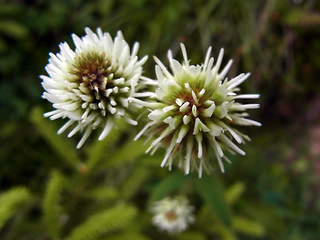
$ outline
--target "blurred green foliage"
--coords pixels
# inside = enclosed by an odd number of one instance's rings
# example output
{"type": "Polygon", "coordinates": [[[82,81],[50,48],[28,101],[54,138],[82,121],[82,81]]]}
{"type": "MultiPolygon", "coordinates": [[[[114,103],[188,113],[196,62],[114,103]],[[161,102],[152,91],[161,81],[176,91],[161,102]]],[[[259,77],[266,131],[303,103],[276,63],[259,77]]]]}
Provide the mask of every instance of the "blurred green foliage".
{"type": "MultiPolygon", "coordinates": [[[[320,2],[316,0],[268,0],[264,1],[182,0],[173,1],[165,0],[100,0],[96,1],[78,0],[65,1],[33,0],[0,0],[0,238],[8,240],[27,239],[178,239],[192,240],[213,239],[265,239],[316,240],[320,235],[320,197],[319,161],[320,137],[315,132],[320,126],[319,76],[320,68],[320,2]],[[263,127],[259,129],[245,129],[254,140],[245,146],[246,157],[230,156],[233,164],[228,166],[224,175],[217,169],[213,174],[200,180],[194,175],[185,176],[175,169],[171,172],[160,168],[162,153],[151,156],[143,154],[146,148],[142,141],[132,142],[137,131],[121,122],[104,141],[96,141],[94,135],[81,151],[75,149],[75,141],[56,134],[60,121],[52,122],[42,117],[43,111],[50,109],[50,105],[39,98],[42,92],[39,75],[44,74],[49,52],[59,52],[58,43],[66,41],[71,45],[71,33],[83,36],[85,25],[93,29],[99,27],[113,35],[120,29],[129,43],[140,42],[140,55],[155,55],[165,62],[168,48],[179,58],[179,42],[185,42],[192,64],[203,61],[205,52],[211,44],[215,56],[221,47],[225,48],[226,59],[233,58],[234,62],[230,72],[230,77],[240,72],[252,72],[251,78],[242,85],[243,92],[260,93],[261,111],[256,111],[253,118],[263,122],[263,127]],[[150,203],[170,194],[185,194],[196,208],[196,222],[185,232],[175,235],[168,235],[155,229],[151,224],[150,203]]],[[[151,56],[145,66],[145,75],[154,77],[154,62],[151,56]]]]}

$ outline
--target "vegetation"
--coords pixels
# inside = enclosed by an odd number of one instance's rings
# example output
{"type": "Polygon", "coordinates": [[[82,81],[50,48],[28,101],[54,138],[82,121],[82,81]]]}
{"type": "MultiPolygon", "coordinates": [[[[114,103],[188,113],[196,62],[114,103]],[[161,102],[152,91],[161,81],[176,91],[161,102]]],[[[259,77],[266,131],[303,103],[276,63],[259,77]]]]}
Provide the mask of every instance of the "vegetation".
{"type": "MultiPolygon", "coordinates": [[[[320,42],[320,2],[315,0],[255,1],[191,0],[185,1],[153,0],[106,0],[88,1],[84,0],[56,1],[42,0],[16,1],[0,0],[0,206],[0,238],[7,240],[55,240],[118,239],[145,240],[149,239],[196,240],[210,239],[239,240],[271,239],[314,240],[320,236],[319,164],[320,148],[320,100],[319,96],[320,42]],[[244,147],[246,157],[231,155],[232,164],[226,166],[226,173],[222,175],[217,164],[214,172],[199,179],[197,174],[183,175],[177,167],[170,171],[159,167],[163,156],[161,151],[152,156],[145,154],[144,139],[133,141],[135,135],[142,125],[134,129],[121,120],[104,141],[96,141],[97,136],[92,136],[81,150],[76,150],[77,139],[67,139],[66,134],[56,135],[61,122],[47,120],[41,115],[52,107],[40,98],[42,91],[39,75],[44,74],[49,52],[57,52],[59,43],[65,41],[71,44],[71,33],[83,35],[85,25],[93,29],[100,27],[114,36],[117,30],[121,30],[129,44],[138,41],[141,47],[139,55],[156,55],[165,63],[168,48],[179,60],[179,42],[184,42],[193,63],[201,62],[208,47],[212,45],[215,57],[221,47],[225,48],[225,59],[235,59],[229,76],[242,72],[252,72],[250,78],[242,85],[243,93],[261,93],[260,110],[254,111],[253,118],[263,123],[261,128],[243,129],[253,139],[244,147]],[[195,206],[195,222],[183,233],[171,235],[157,230],[151,223],[150,205],[167,195],[187,195],[191,205],[195,206]]],[[[145,65],[145,75],[155,77],[153,60],[151,56],[145,65]]]]}

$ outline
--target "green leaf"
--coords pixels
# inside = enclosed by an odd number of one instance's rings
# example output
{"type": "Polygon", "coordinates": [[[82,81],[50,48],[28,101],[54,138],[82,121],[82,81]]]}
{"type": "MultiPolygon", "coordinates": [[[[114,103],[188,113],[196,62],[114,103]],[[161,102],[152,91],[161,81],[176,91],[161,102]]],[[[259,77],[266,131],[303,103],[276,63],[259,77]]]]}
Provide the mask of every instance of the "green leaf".
{"type": "Polygon", "coordinates": [[[149,238],[141,234],[135,233],[119,233],[121,234],[116,234],[109,237],[105,238],[105,240],[128,240],[126,239],[131,240],[149,240],[149,238]]]}
{"type": "Polygon", "coordinates": [[[145,153],[147,146],[144,145],[144,140],[141,140],[133,141],[133,139],[129,139],[125,145],[123,145],[114,152],[106,162],[107,167],[108,166],[114,166],[112,167],[120,166],[126,163],[134,161],[135,159],[145,153]]]}
{"type": "Polygon", "coordinates": [[[164,178],[154,189],[151,194],[149,201],[151,203],[160,199],[164,197],[174,190],[180,187],[182,187],[181,186],[187,178],[187,176],[186,176],[181,173],[175,173],[177,174],[173,174],[168,177],[164,178]]]}
{"type": "Polygon", "coordinates": [[[95,239],[102,235],[110,232],[116,230],[125,228],[133,219],[137,215],[137,210],[132,206],[121,205],[123,206],[118,206],[93,215],[88,218],[84,223],[74,229],[70,235],[66,240],[88,240],[95,239]]]}
{"type": "Polygon", "coordinates": [[[220,218],[224,224],[230,226],[231,224],[231,219],[229,210],[224,197],[224,193],[223,188],[220,182],[217,178],[214,178],[209,176],[205,176],[200,179],[196,181],[196,189],[205,202],[207,202],[217,214],[220,218]]]}
{"type": "Polygon", "coordinates": [[[19,23],[15,21],[9,20],[3,20],[1,21],[0,22],[0,33],[2,33],[2,34],[16,38],[22,38],[28,35],[28,30],[24,25],[19,23]]]}
{"type": "Polygon", "coordinates": [[[85,194],[89,197],[95,200],[96,201],[102,201],[104,202],[109,200],[113,200],[119,197],[119,193],[118,190],[112,187],[102,186],[104,187],[97,187],[89,191],[85,194]]]}
{"type": "Polygon", "coordinates": [[[287,226],[287,225],[283,220],[281,216],[268,204],[257,201],[253,204],[250,202],[241,202],[240,206],[246,215],[253,219],[258,219],[258,221],[262,223],[268,230],[273,232],[276,233],[281,233],[287,226]]]}
{"type": "Polygon", "coordinates": [[[80,161],[76,153],[75,147],[70,144],[65,138],[57,134],[57,131],[49,120],[46,119],[42,116],[43,114],[42,110],[38,108],[34,108],[31,113],[31,119],[41,135],[42,135],[55,151],[58,155],[70,165],[73,167],[77,168],[80,161]]]}
{"type": "Polygon", "coordinates": [[[233,229],[229,228],[231,227],[225,227],[227,226],[220,224],[218,224],[211,228],[214,230],[211,232],[214,232],[220,235],[221,239],[226,240],[237,240],[236,233],[234,233],[233,229]]]}
{"type": "Polygon", "coordinates": [[[225,197],[228,204],[231,205],[235,203],[235,201],[237,201],[243,193],[245,189],[245,185],[243,184],[244,183],[238,182],[234,184],[225,191],[225,197]]]}
{"type": "Polygon", "coordinates": [[[0,38],[0,53],[6,50],[7,48],[8,50],[8,45],[7,44],[4,40],[0,38]]]}
{"type": "Polygon", "coordinates": [[[130,199],[134,194],[140,190],[140,186],[147,180],[150,175],[148,169],[144,168],[136,168],[134,171],[126,181],[123,186],[122,188],[122,192],[121,196],[125,199],[130,199]]]}
{"type": "Polygon", "coordinates": [[[173,236],[173,239],[178,240],[205,240],[207,239],[205,235],[204,234],[204,233],[188,231],[187,232],[183,232],[179,234],[173,236]]]}
{"type": "Polygon", "coordinates": [[[288,11],[284,17],[284,22],[290,26],[294,27],[298,26],[299,27],[315,27],[320,25],[320,14],[317,12],[310,11],[306,11],[302,9],[294,9],[289,11],[288,11]]]}
{"type": "Polygon", "coordinates": [[[234,216],[233,219],[233,228],[237,230],[248,235],[259,237],[260,237],[264,236],[265,232],[264,226],[259,223],[252,220],[247,219],[242,217],[236,216],[234,216]]]}
{"type": "Polygon", "coordinates": [[[61,225],[60,227],[59,219],[62,213],[62,210],[60,204],[60,197],[63,187],[63,178],[59,172],[54,171],[53,173],[52,171],[51,177],[47,185],[43,203],[44,221],[49,233],[53,240],[54,239],[59,239],[61,225]]]}
{"type": "Polygon", "coordinates": [[[15,187],[5,192],[0,195],[0,230],[4,226],[9,219],[18,211],[21,204],[28,202],[31,198],[31,196],[29,192],[26,188],[20,187],[15,187]]]}
{"type": "Polygon", "coordinates": [[[92,144],[88,150],[88,158],[87,162],[89,171],[90,169],[91,171],[106,154],[109,150],[118,140],[121,136],[121,133],[125,131],[127,129],[128,125],[124,120],[122,122],[121,120],[117,122],[117,127],[113,128],[106,138],[101,141],[96,141],[92,144]]]}

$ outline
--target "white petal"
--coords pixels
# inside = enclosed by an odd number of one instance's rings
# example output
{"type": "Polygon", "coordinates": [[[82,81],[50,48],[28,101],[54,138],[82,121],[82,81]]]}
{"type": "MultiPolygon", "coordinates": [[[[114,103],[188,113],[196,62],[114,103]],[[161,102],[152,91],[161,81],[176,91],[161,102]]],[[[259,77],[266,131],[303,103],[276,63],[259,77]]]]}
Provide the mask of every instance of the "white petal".
{"type": "Polygon", "coordinates": [[[74,122],[73,120],[70,120],[66,122],[57,132],[59,134],[63,133],[66,129],[70,127],[74,122]]]}
{"type": "Polygon", "coordinates": [[[205,91],[204,87],[199,93],[199,96],[202,97],[204,95],[205,91]]]}
{"type": "Polygon", "coordinates": [[[80,130],[81,130],[82,126],[80,123],[66,136],[69,138],[73,136],[75,134],[80,130]]]}
{"type": "Polygon", "coordinates": [[[176,109],[176,106],[175,105],[172,105],[168,106],[162,109],[164,111],[162,112],[166,112],[165,113],[176,109]]]}
{"type": "Polygon", "coordinates": [[[143,129],[138,133],[134,139],[134,141],[135,141],[140,138],[149,127],[153,125],[153,122],[149,122],[149,123],[145,125],[143,129]]]}
{"type": "Polygon", "coordinates": [[[247,79],[250,75],[250,73],[246,73],[248,74],[243,75],[245,74],[241,74],[231,80],[227,83],[227,89],[231,90],[233,88],[239,85],[247,79]]]}
{"type": "Polygon", "coordinates": [[[179,111],[183,113],[186,112],[187,112],[189,104],[191,103],[188,102],[186,102],[183,104],[182,105],[179,109],[179,111]]]}
{"type": "Polygon", "coordinates": [[[195,137],[198,143],[198,158],[200,159],[202,156],[202,138],[203,140],[201,132],[199,135],[198,133],[195,137]]]}
{"type": "Polygon", "coordinates": [[[189,66],[189,61],[187,55],[186,49],[184,44],[182,43],[180,43],[181,50],[183,55],[184,63],[186,66],[189,66]]]}
{"type": "Polygon", "coordinates": [[[229,70],[233,62],[233,60],[229,60],[229,62],[227,64],[218,76],[218,80],[221,80],[225,77],[229,70]]]}
{"type": "Polygon", "coordinates": [[[162,119],[164,119],[166,115],[162,110],[157,109],[153,111],[148,115],[148,117],[149,119],[155,121],[162,121],[162,119]]]}
{"type": "Polygon", "coordinates": [[[255,99],[260,97],[260,94],[243,94],[241,95],[237,95],[232,98],[234,99],[255,99]]]}
{"type": "Polygon", "coordinates": [[[114,125],[113,121],[109,119],[106,124],[101,134],[98,139],[99,140],[101,141],[102,140],[107,136],[113,127],[114,125]]]}
{"type": "Polygon", "coordinates": [[[194,117],[197,117],[198,113],[196,105],[193,105],[192,108],[192,113],[194,117]]]}
{"type": "Polygon", "coordinates": [[[207,51],[203,67],[204,71],[208,70],[207,69],[208,64],[210,57],[212,49],[212,47],[210,46],[207,51]]]}
{"type": "MultiPolygon", "coordinates": [[[[124,116],[124,119],[130,124],[134,126],[135,126],[139,123],[138,122],[132,119],[127,116],[124,116]]],[[[122,113],[121,115],[123,115],[122,113]]]]}
{"type": "Polygon", "coordinates": [[[212,71],[214,72],[218,72],[221,65],[221,64],[223,57],[224,53],[224,49],[222,47],[221,50],[220,50],[216,64],[212,71]]]}
{"type": "Polygon", "coordinates": [[[186,135],[188,133],[189,127],[187,126],[182,126],[179,131],[177,140],[175,141],[178,143],[180,143],[186,135]]]}
{"type": "Polygon", "coordinates": [[[176,102],[178,106],[183,106],[181,105],[185,102],[181,99],[179,98],[176,98],[176,101],[174,102],[176,102]]]}
{"type": "Polygon", "coordinates": [[[195,135],[199,133],[201,131],[206,132],[210,132],[210,129],[198,118],[196,118],[194,126],[194,129],[193,134],[195,135]]]}
{"type": "Polygon", "coordinates": [[[78,149],[82,147],[82,146],[90,135],[92,131],[92,128],[88,127],[85,132],[81,139],[77,145],[76,149],[77,148],[78,149]]]}
{"type": "Polygon", "coordinates": [[[183,119],[183,123],[186,125],[191,121],[191,117],[188,115],[184,115],[183,119]]]}
{"type": "Polygon", "coordinates": [[[192,89],[192,95],[194,102],[198,105],[199,104],[198,99],[194,91],[192,89]]]}
{"type": "Polygon", "coordinates": [[[189,174],[190,170],[190,166],[191,156],[193,148],[193,143],[192,138],[189,138],[187,142],[186,151],[187,153],[185,159],[186,157],[185,164],[185,174],[189,174]]]}
{"type": "Polygon", "coordinates": [[[224,154],[221,147],[220,148],[220,144],[214,139],[216,138],[213,138],[212,143],[213,143],[213,147],[216,153],[217,154],[221,157],[225,156],[224,155],[224,154]]]}
{"type": "Polygon", "coordinates": [[[161,167],[164,167],[167,161],[167,160],[169,157],[173,149],[176,144],[176,141],[174,137],[171,141],[171,142],[167,151],[165,157],[162,162],[161,165],[161,167]]]}
{"type": "Polygon", "coordinates": [[[155,61],[158,65],[163,73],[166,77],[167,78],[173,78],[173,77],[169,72],[165,66],[163,64],[158,58],[154,56],[154,59],[155,61]]]}
{"type": "Polygon", "coordinates": [[[170,128],[171,127],[167,127],[161,134],[158,138],[151,143],[151,146],[155,146],[157,144],[164,138],[169,135],[172,131],[170,128]]]}
{"type": "Polygon", "coordinates": [[[217,137],[222,141],[229,147],[240,154],[244,156],[245,154],[246,153],[237,146],[227,137],[223,134],[222,134],[219,136],[217,137]]]}
{"type": "Polygon", "coordinates": [[[200,161],[199,172],[199,178],[202,178],[202,172],[203,164],[203,160],[201,157],[200,161]]]}
{"type": "Polygon", "coordinates": [[[177,116],[173,118],[170,116],[163,120],[163,122],[164,122],[170,125],[168,126],[173,130],[177,127],[179,123],[181,120],[182,119],[178,116],[177,116]],[[180,118],[180,121],[179,120],[180,118]]]}
{"type": "Polygon", "coordinates": [[[206,108],[203,112],[203,114],[205,117],[209,117],[210,118],[212,116],[215,109],[215,103],[213,102],[210,107],[206,108]]]}

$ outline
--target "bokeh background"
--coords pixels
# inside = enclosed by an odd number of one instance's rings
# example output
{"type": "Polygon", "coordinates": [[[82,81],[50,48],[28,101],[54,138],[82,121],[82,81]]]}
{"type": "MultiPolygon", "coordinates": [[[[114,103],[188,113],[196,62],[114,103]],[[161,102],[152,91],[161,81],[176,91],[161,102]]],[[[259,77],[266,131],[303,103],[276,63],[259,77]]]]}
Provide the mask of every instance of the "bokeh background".
{"type": "Polygon", "coordinates": [[[244,239],[266,239],[315,240],[320,238],[320,20],[320,0],[174,0],[100,0],[96,1],[82,0],[0,0],[0,228],[0,238],[9,240],[82,239],[201,239],[223,239],[227,240],[244,239]],[[145,75],[155,77],[152,55],[156,55],[167,64],[166,56],[168,48],[172,50],[175,58],[180,59],[179,42],[185,43],[192,63],[197,64],[203,61],[208,46],[212,46],[216,57],[221,47],[225,48],[225,64],[230,57],[235,61],[228,76],[234,76],[241,72],[251,72],[251,76],[242,86],[242,92],[261,94],[259,110],[251,111],[252,118],[261,122],[264,126],[243,129],[253,140],[242,147],[247,153],[245,157],[231,156],[233,164],[226,166],[226,173],[222,174],[215,163],[215,172],[199,180],[195,174],[185,176],[175,167],[172,172],[159,167],[163,155],[161,151],[153,157],[143,154],[146,148],[141,141],[131,141],[138,130],[121,123],[105,141],[98,142],[94,135],[80,151],[75,149],[76,139],[67,139],[65,135],[57,136],[56,131],[63,122],[52,122],[42,117],[42,113],[51,109],[51,105],[41,98],[42,90],[39,75],[44,74],[49,52],[59,52],[58,43],[66,41],[72,46],[71,34],[84,35],[85,26],[95,29],[100,27],[114,36],[119,29],[131,46],[137,40],[140,44],[139,57],[149,54],[149,59],[145,65],[145,75]],[[196,222],[181,234],[169,235],[156,229],[151,223],[152,216],[149,211],[152,202],[167,196],[181,195],[186,195],[195,208],[196,222]]]}

